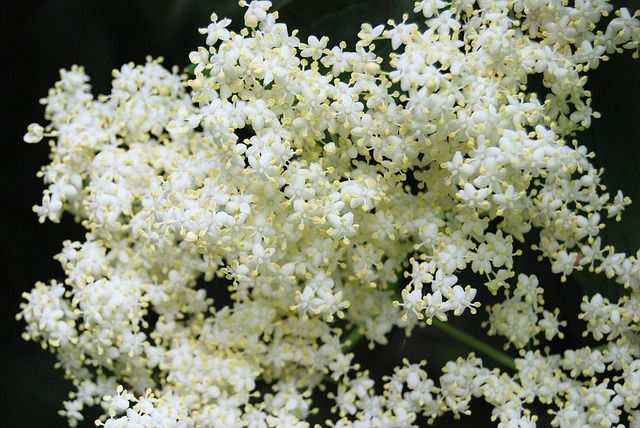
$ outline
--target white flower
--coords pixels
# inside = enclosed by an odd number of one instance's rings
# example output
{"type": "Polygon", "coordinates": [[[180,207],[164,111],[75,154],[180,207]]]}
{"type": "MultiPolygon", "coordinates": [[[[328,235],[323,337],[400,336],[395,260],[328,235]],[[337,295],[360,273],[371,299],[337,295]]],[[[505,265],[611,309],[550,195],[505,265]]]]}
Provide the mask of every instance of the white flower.
{"type": "Polygon", "coordinates": [[[444,322],[448,319],[446,312],[450,311],[451,307],[447,301],[443,301],[442,293],[438,290],[433,293],[427,293],[423,298],[424,310],[428,324],[432,323],[432,318],[435,317],[444,322]]]}
{"type": "Polygon", "coordinates": [[[430,18],[440,9],[446,7],[448,3],[444,2],[441,0],[423,0],[415,2],[414,12],[421,12],[425,18],[430,18]]]}
{"type": "Polygon", "coordinates": [[[218,16],[214,13],[210,17],[211,23],[205,28],[200,28],[199,30],[200,34],[207,34],[206,43],[207,45],[212,46],[218,42],[218,40],[228,40],[230,37],[230,32],[226,28],[230,23],[231,25],[231,20],[226,18],[218,21],[218,16]]]}
{"type": "Polygon", "coordinates": [[[476,189],[473,184],[469,183],[465,183],[463,189],[459,191],[457,195],[468,207],[473,208],[487,209],[490,205],[488,201],[485,200],[492,191],[488,188],[484,188],[476,189]]]}
{"type": "Polygon", "coordinates": [[[323,54],[323,51],[326,47],[329,40],[326,36],[322,37],[319,39],[315,36],[312,35],[308,37],[307,46],[299,53],[303,57],[310,57],[314,60],[320,59],[323,54]]]}
{"type": "Polygon", "coordinates": [[[33,123],[28,126],[28,132],[24,135],[23,140],[27,143],[38,143],[43,139],[44,135],[44,128],[40,125],[36,123],[33,123]]]}

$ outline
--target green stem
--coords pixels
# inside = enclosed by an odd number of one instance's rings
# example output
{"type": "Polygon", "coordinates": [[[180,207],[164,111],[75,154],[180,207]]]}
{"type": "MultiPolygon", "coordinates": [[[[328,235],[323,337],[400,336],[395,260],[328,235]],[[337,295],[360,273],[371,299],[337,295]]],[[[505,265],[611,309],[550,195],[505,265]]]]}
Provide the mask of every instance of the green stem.
{"type": "MultiPolygon", "coordinates": [[[[473,349],[489,357],[496,362],[514,371],[516,370],[514,359],[507,354],[482,341],[454,326],[450,323],[445,323],[433,318],[432,326],[440,330],[449,336],[467,345],[473,349]]],[[[365,337],[356,327],[348,333],[343,342],[343,352],[348,353],[365,337]]]]}
{"type": "Polygon", "coordinates": [[[357,327],[350,331],[344,341],[343,350],[346,353],[350,351],[364,338],[364,336],[357,327]]]}
{"type": "Polygon", "coordinates": [[[495,361],[512,370],[516,370],[515,364],[513,358],[507,354],[467,333],[449,323],[444,323],[434,318],[432,325],[453,338],[469,346],[475,350],[486,355],[495,361]]]}
{"type": "MultiPolygon", "coordinates": [[[[489,357],[496,362],[514,371],[516,370],[514,360],[511,356],[476,338],[449,323],[444,323],[434,318],[432,325],[446,334],[463,343],[475,350],[489,357]]],[[[344,341],[343,350],[346,353],[352,350],[365,336],[355,327],[347,336],[344,341]]]]}

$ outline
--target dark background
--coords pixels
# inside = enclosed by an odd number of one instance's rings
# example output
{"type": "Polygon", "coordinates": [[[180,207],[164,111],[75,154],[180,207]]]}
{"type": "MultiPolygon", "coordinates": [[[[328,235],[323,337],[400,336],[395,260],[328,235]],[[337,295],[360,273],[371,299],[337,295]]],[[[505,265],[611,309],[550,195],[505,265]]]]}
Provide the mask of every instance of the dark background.
{"type": "MultiPolygon", "coordinates": [[[[207,24],[212,10],[241,24],[242,19],[235,1],[172,0],[52,0],[15,2],[11,13],[6,5],[2,17],[2,47],[3,63],[1,80],[2,190],[0,212],[0,267],[3,277],[0,287],[0,344],[0,427],[63,427],[66,421],[56,414],[70,387],[59,372],[53,369],[54,358],[36,344],[19,339],[24,325],[14,320],[23,292],[30,290],[36,280],[61,279],[61,270],[51,257],[58,252],[64,239],[82,239],[83,230],[66,217],[61,224],[39,224],[30,206],[40,202],[43,183],[34,176],[40,166],[48,162],[47,144],[27,145],[21,140],[30,122],[43,123],[43,110],[38,101],[58,78],[58,69],[76,64],[84,65],[91,79],[95,94],[109,91],[112,69],[130,61],[143,63],[146,55],[165,57],[165,66],[188,64],[187,54],[205,41],[196,29],[207,24]]],[[[595,108],[604,116],[581,136],[581,142],[598,153],[595,163],[606,168],[604,179],[611,189],[621,189],[638,202],[629,208],[622,223],[610,226],[602,233],[621,250],[635,252],[640,246],[640,143],[638,128],[640,120],[640,61],[632,61],[628,53],[602,65],[590,76],[588,86],[593,92],[595,108]]],[[[281,18],[292,28],[300,28],[302,39],[311,34],[331,36],[332,42],[353,40],[361,22],[368,21],[376,24],[401,15],[403,9],[410,9],[414,1],[355,0],[348,2],[340,1],[274,0],[274,6],[282,5],[281,18]]],[[[423,329],[407,340],[398,332],[392,334],[392,345],[368,352],[365,345],[354,349],[375,375],[388,374],[403,353],[413,360],[427,358],[434,377],[438,375],[437,367],[446,359],[466,353],[468,349],[436,332],[423,329]]],[[[545,287],[559,302],[571,287],[581,286],[586,290],[612,288],[608,282],[583,274],[561,289],[545,263],[539,265],[532,259],[523,261],[527,273],[536,272],[542,277],[545,287]]],[[[480,408],[480,417],[454,422],[445,417],[438,426],[491,426],[485,409],[480,408]]],[[[478,317],[466,316],[455,323],[479,334],[478,317]]],[[[84,426],[94,426],[90,419],[84,426]]]]}

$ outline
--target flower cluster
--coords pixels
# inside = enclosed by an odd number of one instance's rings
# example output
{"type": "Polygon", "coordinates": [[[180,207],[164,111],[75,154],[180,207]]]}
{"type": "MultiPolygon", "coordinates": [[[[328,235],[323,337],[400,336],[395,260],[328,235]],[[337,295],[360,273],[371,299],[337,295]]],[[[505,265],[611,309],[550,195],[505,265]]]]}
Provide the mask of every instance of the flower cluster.
{"type": "Polygon", "coordinates": [[[304,427],[315,410],[312,394],[336,383],[334,417],[326,424],[337,427],[406,427],[447,414],[468,414],[473,396],[487,400],[500,427],[534,427],[538,418],[527,406],[535,401],[549,406],[555,427],[640,425],[640,257],[618,253],[598,237],[605,218],[618,218],[630,201],[620,193],[606,193],[591,153],[574,139],[599,114],[591,109],[585,73],[622,49],[640,52],[640,21],[625,9],[614,12],[605,0],[564,1],[424,0],[415,3],[415,22],[408,17],[376,26],[363,24],[353,51],[344,42],[330,48],[328,37],[301,39],[280,22],[269,1],[242,2],[245,26],[238,33],[227,29],[232,21],[212,15],[211,24],[200,30],[207,43],[189,54],[194,73],[182,75],[151,58],[143,65],[127,64],[115,72],[111,93],[94,98],[82,67],[65,70],[44,101],[47,126],[31,124],[24,139],[30,144],[50,138],[51,162],[39,172],[48,187],[36,211],[41,221],[59,222],[66,211],[87,229],[86,241],[66,241],[58,258],[65,272],[64,283],[37,284],[18,314],[27,324],[25,337],[51,349],[75,389],[60,412],[75,426],[87,406],[102,406],[101,426],[304,427]],[[399,366],[379,390],[349,352],[348,330],[362,335],[373,345],[386,343],[390,330],[439,323],[482,306],[475,300],[479,286],[504,299],[489,307],[489,334],[500,334],[521,352],[512,372],[486,368],[475,354],[447,363],[437,383],[428,377],[423,362],[399,366]],[[598,348],[567,349],[562,355],[524,349],[563,336],[559,311],[546,307],[537,278],[513,270],[525,235],[562,278],[588,266],[627,288],[624,296],[614,303],[599,294],[584,297],[581,316],[598,348]],[[228,282],[231,303],[217,306],[202,287],[224,287],[228,282]],[[473,284],[460,283],[462,270],[475,277],[473,284]],[[388,45],[391,55],[378,55],[388,45]]]}

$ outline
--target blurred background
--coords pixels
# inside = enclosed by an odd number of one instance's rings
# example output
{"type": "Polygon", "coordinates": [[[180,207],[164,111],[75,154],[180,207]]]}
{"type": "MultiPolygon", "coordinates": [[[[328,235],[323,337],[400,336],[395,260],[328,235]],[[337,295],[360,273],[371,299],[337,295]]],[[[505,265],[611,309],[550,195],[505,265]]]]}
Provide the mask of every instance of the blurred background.
{"type": "MultiPolygon", "coordinates": [[[[112,69],[130,61],[143,63],[146,55],[165,57],[165,66],[188,64],[187,54],[204,42],[196,29],[207,24],[212,10],[239,23],[242,19],[235,0],[112,0],[108,1],[66,0],[35,1],[23,0],[2,12],[3,63],[0,82],[2,92],[1,125],[3,152],[0,221],[0,264],[4,277],[0,290],[0,344],[0,427],[64,427],[67,422],[56,414],[71,387],[54,368],[54,358],[36,344],[21,340],[22,324],[14,320],[24,291],[29,291],[37,280],[62,279],[62,271],[51,257],[58,252],[64,239],[83,239],[83,230],[68,217],[60,224],[39,224],[30,207],[40,201],[43,183],[34,175],[48,159],[47,144],[27,145],[21,140],[30,122],[43,123],[43,109],[38,102],[58,78],[58,69],[76,64],[84,65],[91,78],[95,94],[109,92],[112,69]]],[[[614,243],[619,250],[636,252],[640,245],[640,63],[626,54],[603,64],[590,75],[588,86],[593,92],[595,110],[602,112],[602,119],[594,121],[592,128],[580,136],[580,141],[598,154],[594,163],[605,168],[604,181],[611,190],[621,189],[636,201],[627,211],[622,222],[608,226],[603,233],[607,241],[614,243]]],[[[273,0],[290,29],[299,28],[301,39],[311,34],[329,35],[334,43],[345,39],[352,47],[360,22],[382,23],[412,8],[413,1],[358,0],[340,1],[273,0]]],[[[358,358],[377,378],[389,373],[404,355],[415,361],[425,358],[429,361],[430,376],[437,377],[444,361],[469,352],[469,348],[448,338],[434,329],[421,329],[408,339],[400,332],[393,332],[390,345],[369,351],[363,343],[354,349],[358,358]]],[[[562,302],[579,287],[589,294],[598,289],[615,296],[618,290],[603,279],[585,274],[579,275],[560,287],[558,278],[550,274],[547,264],[525,257],[519,262],[524,273],[538,273],[545,287],[549,303],[562,302]]],[[[436,426],[492,426],[487,409],[478,404],[476,416],[458,421],[450,417],[438,420],[436,426]]],[[[469,315],[455,320],[455,324],[474,334],[481,335],[480,320],[486,317],[482,311],[475,317],[469,315]]],[[[580,343],[578,322],[571,322],[565,342],[556,345],[559,349],[580,343]]],[[[577,302],[564,313],[567,318],[577,311],[577,302]]],[[[84,426],[94,426],[90,417],[84,426]]],[[[634,1],[626,1],[632,11],[634,1]]],[[[501,340],[492,340],[499,348],[501,340]]]]}

